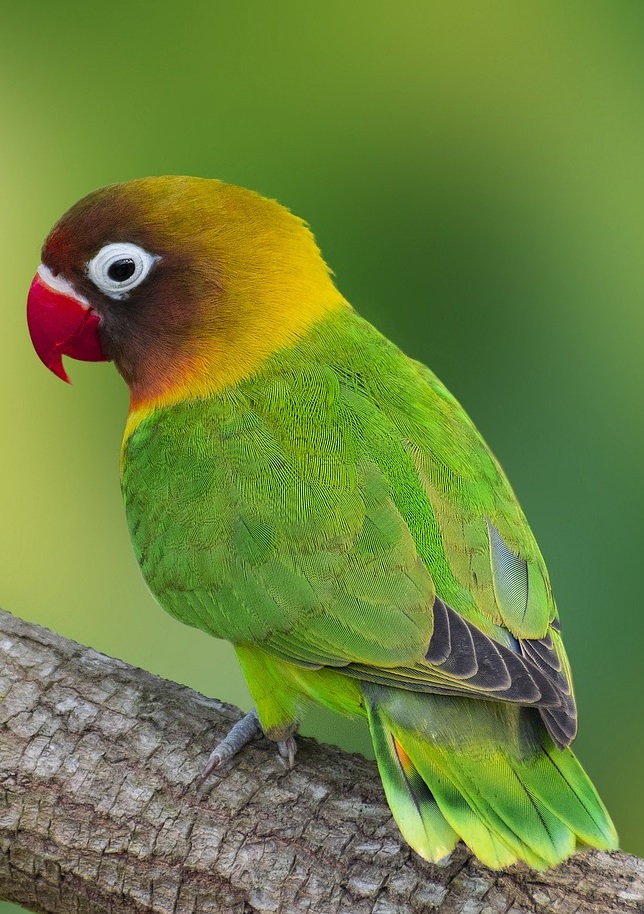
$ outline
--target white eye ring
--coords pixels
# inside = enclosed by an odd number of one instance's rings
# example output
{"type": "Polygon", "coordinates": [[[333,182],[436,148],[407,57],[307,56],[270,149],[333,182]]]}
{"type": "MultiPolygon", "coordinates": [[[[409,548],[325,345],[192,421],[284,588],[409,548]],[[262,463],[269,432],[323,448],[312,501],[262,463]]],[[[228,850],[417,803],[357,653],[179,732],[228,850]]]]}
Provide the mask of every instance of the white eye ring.
{"type": "Polygon", "coordinates": [[[90,280],[106,295],[116,300],[125,298],[130,291],[138,286],[146,277],[152,267],[160,258],[152,255],[144,249],[132,243],[124,242],[106,244],[87,265],[86,270],[90,280]]]}

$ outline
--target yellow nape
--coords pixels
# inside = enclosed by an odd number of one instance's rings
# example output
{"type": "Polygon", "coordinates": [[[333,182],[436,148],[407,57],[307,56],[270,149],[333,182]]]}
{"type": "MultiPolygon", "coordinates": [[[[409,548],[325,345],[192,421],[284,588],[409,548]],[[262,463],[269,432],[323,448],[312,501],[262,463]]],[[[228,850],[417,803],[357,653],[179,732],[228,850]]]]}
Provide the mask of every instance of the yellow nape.
{"type": "Polygon", "coordinates": [[[350,307],[335,287],[328,268],[306,223],[281,205],[245,188],[209,179],[171,177],[146,179],[125,185],[134,195],[138,206],[166,243],[174,245],[173,256],[191,262],[186,289],[191,289],[195,300],[180,302],[182,308],[193,309],[197,319],[188,334],[182,334],[170,359],[146,366],[145,372],[130,385],[131,406],[124,437],[124,443],[142,419],[157,409],[188,399],[205,398],[232,386],[249,377],[274,353],[297,342],[312,325],[333,310],[350,307]]]}

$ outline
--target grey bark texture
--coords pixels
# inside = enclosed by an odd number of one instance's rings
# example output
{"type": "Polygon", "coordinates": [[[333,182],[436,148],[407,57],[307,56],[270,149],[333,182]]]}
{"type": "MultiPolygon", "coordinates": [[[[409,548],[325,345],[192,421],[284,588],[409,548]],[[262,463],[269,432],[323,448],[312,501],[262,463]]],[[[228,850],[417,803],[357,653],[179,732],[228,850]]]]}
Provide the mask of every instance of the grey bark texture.
{"type": "Polygon", "coordinates": [[[110,658],[0,611],[0,896],[38,912],[89,914],[192,914],[198,912],[316,914],[412,914],[436,910],[448,914],[483,914],[635,912],[644,910],[644,861],[620,853],[580,855],[553,871],[541,875],[519,865],[501,874],[485,869],[460,845],[445,866],[428,865],[407,848],[390,816],[374,763],[311,740],[301,740],[295,770],[289,771],[278,758],[275,747],[262,739],[248,746],[230,766],[225,777],[213,775],[202,785],[197,780],[212,748],[239,716],[238,710],[110,658]]]}

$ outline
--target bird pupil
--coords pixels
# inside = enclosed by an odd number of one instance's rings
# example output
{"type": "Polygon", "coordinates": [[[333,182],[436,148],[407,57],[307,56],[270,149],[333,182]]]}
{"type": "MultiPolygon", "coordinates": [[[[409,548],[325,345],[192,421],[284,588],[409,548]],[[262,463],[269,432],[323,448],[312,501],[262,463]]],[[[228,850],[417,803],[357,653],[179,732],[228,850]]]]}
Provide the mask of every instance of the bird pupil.
{"type": "Polygon", "coordinates": [[[122,282],[132,277],[136,269],[136,266],[134,260],[130,258],[122,258],[112,263],[108,268],[107,273],[110,279],[117,282],[122,282]]]}

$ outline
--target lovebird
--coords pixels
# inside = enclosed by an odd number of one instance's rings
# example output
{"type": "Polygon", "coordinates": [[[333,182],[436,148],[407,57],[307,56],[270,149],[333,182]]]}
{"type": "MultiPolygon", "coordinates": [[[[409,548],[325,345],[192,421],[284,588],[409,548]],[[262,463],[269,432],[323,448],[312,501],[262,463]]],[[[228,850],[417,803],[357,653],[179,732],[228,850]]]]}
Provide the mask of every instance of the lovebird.
{"type": "Polygon", "coordinates": [[[544,560],[505,474],[463,408],[428,368],[410,358],[360,316],[341,295],[306,223],[276,202],[249,190],[212,179],[170,176],[140,179],[96,190],[75,204],[50,231],[28,298],[27,319],[35,351],[48,368],[67,381],[62,355],[88,361],[112,360],[130,389],[130,403],[121,458],[122,491],[133,547],[145,580],[162,608],[180,621],[233,644],[255,706],[212,753],[205,772],[219,766],[262,731],[292,766],[298,725],[311,702],[352,718],[367,720],[387,801],[404,839],[424,859],[440,863],[462,839],[484,864],[498,870],[520,861],[544,871],[583,847],[615,849],[618,839],[607,811],[570,747],[577,730],[576,706],[559,618],[544,560]]]}

